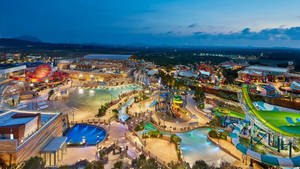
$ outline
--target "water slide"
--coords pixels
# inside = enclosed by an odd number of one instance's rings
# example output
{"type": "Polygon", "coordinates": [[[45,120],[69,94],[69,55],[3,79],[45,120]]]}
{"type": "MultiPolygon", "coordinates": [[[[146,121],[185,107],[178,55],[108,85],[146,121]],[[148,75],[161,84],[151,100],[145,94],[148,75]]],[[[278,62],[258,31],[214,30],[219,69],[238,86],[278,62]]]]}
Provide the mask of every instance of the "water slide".
{"type": "Polygon", "coordinates": [[[289,112],[275,111],[269,111],[257,110],[255,106],[253,104],[248,93],[248,87],[247,85],[243,85],[242,90],[243,98],[247,105],[246,106],[250,108],[249,113],[253,115],[264,125],[274,131],[283,135],[290,137],[300,137],[300,113],[289,112]]]}
{"type": "Polygon", "coordinates": [[[232,142],[236,147],[237,149],[248,156],[257,161],[263,162],[263,163],[275,166],[288,167],[300,167],[300,156],[297,156],[292,158],[275,156],[273,155],[266,155],[260,154],[256,152],[251,150],[244,146],[239,142],[239,135],[241,131],[245,124],[246,123],[241,123],[236,126],[232,134],[231,133],[232,142]]]}
{"type": "Polygon", "coordinates": [[[245,119],[245,114],[240,113],[230,110],[226,108],[221,107],[217,107],[219,108],[216,108],[214,112],[218,115],[221,116],[228,116],[241,119],[245,119]]]}
{"type": "MultiPolygon", "coordinates": [[[[300,114],[296,113],[289,112],[269,111],[265,111],[257,110],[253,104],[248,93],[248,86],[243,84],[242,91],[243,96],[242,98],[245,102],[249,109],[248,113],[255,116],[262,124],[274,131],[283,135],[291,137],[300,137],[300,126],[299,124],[300,114]]],[[[271,165],[275,166],[288,167],[300,167],[300,156],[292,157],[293,158],[275,156],[273,155],[263,155],[249,149],[242,145],[239,141],[239,135],[241,131],[245,124],[242,122],[236,126],[232,134],[231,135],[232,139],[232,143],[236,146],[236,148],[253,159],[271,165]]]]}
{"type": "Polygon", "coordinates": [[[153,105],[154,107],[157,102],[157,98],[155,98],[151,104],[150,106],[149,104],[149,108],[153,107],[153,105]]]}
{"type": "Polygon", "coordinates": [[[190,119],[190,117],[191,113],[188,111],[175,104],[174,105],[173,103],[172,108],[179,110],[174,112],[176,113],[175,114],[180,118],[182,118],[186,120],[190,119]],[[185,116],[182,116],[183,115],[185,116]]]}

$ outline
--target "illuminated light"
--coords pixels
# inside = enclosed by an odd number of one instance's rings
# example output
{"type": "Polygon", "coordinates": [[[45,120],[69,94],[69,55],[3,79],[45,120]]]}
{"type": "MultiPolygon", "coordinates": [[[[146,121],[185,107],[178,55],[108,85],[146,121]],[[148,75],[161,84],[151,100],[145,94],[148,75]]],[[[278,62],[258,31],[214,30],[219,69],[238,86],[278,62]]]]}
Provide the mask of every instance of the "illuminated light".
{"type": "Polygon", "coordinates": [[[216,147],[212,150],[215,152],[219,151],[221,149],[218,147],[216,147]]]}
{"type": "Polygon", "coordinates": [[[83,75],[81,74],[79,74],[79,77],[83,77],[83,75]]]}
{"type": "Polygon", "coordinates": [[[32,87],[35,85],[32,83],[29,85],[32,87]]]}
{"type": "Polygon", "coordinates": [[[44,81],[47,83],[50,81],[47,79],[44,81]]]}
{"type": "Polygon", "coordinates": [[[89,96],[94,96],[95,95],[95,91],[91,89],[89,91],[89,96]]]}
{"type": "Polygon", "coordinates": [[[78,90],[79,94],[83,94],[84,92],[85,91],[81,88],[79,88],[79,92],[78,90]]]}

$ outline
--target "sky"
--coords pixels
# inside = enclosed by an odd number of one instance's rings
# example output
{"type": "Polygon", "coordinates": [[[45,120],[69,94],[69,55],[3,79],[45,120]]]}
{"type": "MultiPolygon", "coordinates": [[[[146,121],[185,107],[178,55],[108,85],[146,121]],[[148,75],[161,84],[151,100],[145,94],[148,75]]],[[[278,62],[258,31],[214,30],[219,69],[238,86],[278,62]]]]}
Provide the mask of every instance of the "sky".
{"type": "Polygon", "coordinates": [[[91,43],[106,44],[129,45],[154,45],[158,46],[162,45],[175,46],[218,46],[291,47],[300,48],[300,0],[0,0],[0,37],[5,38],[10,38],[27,35],[36,37],[45,42],[70,43],[91,43]]]}

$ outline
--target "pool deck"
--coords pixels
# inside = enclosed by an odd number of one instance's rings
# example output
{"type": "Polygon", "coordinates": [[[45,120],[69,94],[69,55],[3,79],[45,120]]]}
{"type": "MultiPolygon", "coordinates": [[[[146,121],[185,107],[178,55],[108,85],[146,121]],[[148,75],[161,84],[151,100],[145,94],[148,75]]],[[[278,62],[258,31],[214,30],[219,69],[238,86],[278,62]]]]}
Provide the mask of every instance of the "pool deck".
{"type": "Polygon", "coordinates": [[[146,152],[149,151],[159,159],[161,159],[165,161],[167,163],[173,162],[177,162],[179,161],[175,144],[163,139],[157,138],[149,138],[145,139],[146,143],[145,150],[146,152]]]}
{"type": "Polygon", "coordinates": [[[153,106],[149,108],[149,107],[153,101],[154,99],[152,96],[151,98],[141,101],[137,103],[133,103],[132,106],[129,106],[129,110],[128,110],[130,115],[134,115],[136,113],[140,113],[148,111],[154,111],[155,107],[153,106]]]}
{"type": "MultiPolygon", "coordinates": [[[[227,153],[236,159],[238,159],[231,164],[234,166],[239,167],[244,169],[250,169],[249,166],[250,162],[250,158],[248,157],[243,163],[243,156],[242,152],[237,149],[230,141],[228,141],[221,139],[212,138],[208,136],[206,137],[214,144],[220,147],[223,151],[227,153]]],[[[261,167],[254,163],[254,168],[257,169],[261,169],[261,167]]]]}
{"type": "Polygon", "coordinates": [[[96,160],[96,153],[97,147],[95,146],[88,146],[84,147],[68,147],[67,150],[66,154],[64,156],[64,161],[63,159],[61,165],[72,165],[77,162],[81,160],[88,159],[90,161],[96,160]]]}

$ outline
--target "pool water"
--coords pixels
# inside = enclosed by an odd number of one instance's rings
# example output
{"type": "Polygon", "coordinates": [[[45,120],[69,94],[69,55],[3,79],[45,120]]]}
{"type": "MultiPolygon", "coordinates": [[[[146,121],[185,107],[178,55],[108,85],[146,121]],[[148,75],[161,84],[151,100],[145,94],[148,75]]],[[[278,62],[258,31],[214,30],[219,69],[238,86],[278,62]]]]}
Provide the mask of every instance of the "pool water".
{"type": "Polygon", "coordinates": [[[69,143],[71,139],[71,143],[81,143],[83,137],[84,135],[87,142],[87,145],[96,145],[98,141],[99,142],[100,142],[105,138],[106,134],[106,131],[102,128],[90,125],[82,124],[76,124],[75,126],[71,128],[67,135],[67,143],[69,143]]]}
{"type": "Polygon", "coordinates": [[[259,109],[259,110],[272,111],[276,111],[291,112],[300,113],[300,111],[298,110],[287,108],[279,106],[272,105],[264,102],[259,101],[257,102],[253,102],[253,105],[259,109]]]}
{"type": "MultiPolygon", "coordinates": [[[[199,128],[201,129],[196,129],[192,131],[184,133],[179,133],[175,134],[178,135],[182,140],[180,144],[182,146],[180,146],[182,151],[184,160],[188,162],[191,166],[192,165],[198,160],[203,160],[207,163],[211,165],[219,166],[220,165],[222,161],[232,162],[236,160],[234,158],[223,151],[217,146],[210,142],[207,138],[207,133],[212,129],[206,128],[199,128]]],[[[152,130],[157,130],[154,126],[149,123],[145,123],[144,126],[144,131],[138,133],[141,134],[144,132],[147,133],[152,130]]],[[[161,131],[162,134],[167,135],[172,135],[170,133],[162,132],[161,131]]]]}
{"type": "Polygon", "coordinates": [[[181,148],[183,155],[183,159],[189,163],[191,165],[192,165],[198,160],[203,160],[207,163],[211,165],[219,166],[220,165],[222,161],[232,162],[236,160],[235,159],[223,151],[217,146],[210,142],[207,138],[207,133],[208,133],[210,129],[208,128],[201,128],[185,133],[180,133],[176,134],[182,139],[181,143],[181,148]]]}
{"type": "Polygon", "coordinates": [[[118,98],[121,94],[140,89],[140,87],[135,85],[129,85],[127,86],[116,87],[106,88],[102,87],[94,88],[78,88],[73,92],[71,93],[67,104],[70,106],[80,107],[81,106],[96,107],[98,108],[99,106],[109,102],[118,98]]]}
{"type": "Polygon", "coordinates": [[[128,102],[127,100],[127,103],[120,108],[118,115],[119,120],[123,122],[125,122],[129,117],[126,112],[126,108],[131,105],[134,101],[134,100],[132,97],[131,100],[130,98],[128,102]]]}

